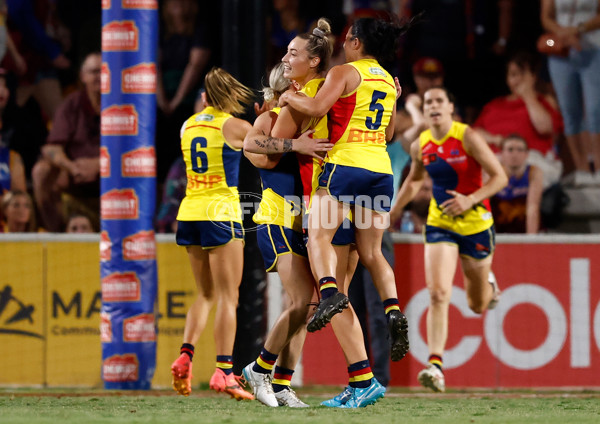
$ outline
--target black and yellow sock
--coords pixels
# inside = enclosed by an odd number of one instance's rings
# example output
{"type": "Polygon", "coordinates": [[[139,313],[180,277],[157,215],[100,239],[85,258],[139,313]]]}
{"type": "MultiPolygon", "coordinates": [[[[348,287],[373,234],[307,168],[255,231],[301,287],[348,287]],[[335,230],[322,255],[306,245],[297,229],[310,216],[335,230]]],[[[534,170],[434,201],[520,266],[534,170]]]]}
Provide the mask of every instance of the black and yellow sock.
{"type": "Polygon", "coordinates": [[[322,299],[326,299],[338,292],[337,283],[335,277],[324,277],[319,280],[319,289],[322,299]]]}
{"type": "Polygon", "coordinates": [[[185,343],[181,346],[180,350],[180,354],[182,354],[184,353],[188,355],[191,361],[193,360],[194,350],[194,346],[191,344],[185,343]]]}
{"type": "Polygon", "coordinates": [[[400,311],[399,303],[397,298],[389,298],[383,301],[384,309],[386,317],[389,322],[389,316],[390,312],[395,310],[400,311]]]}
{"type": "Polygon", "coordinates": [[[227,375],[231,374],[233,371],[233,363],[232,356],[230,355],[217,355],[216,360],[216,367],[220,369],[227,375]]]}
{"type": "Polygon", "coordinates": [[[294,370],[284,368],[279,366],[275,366],[272,384],[273,389],[276,393],[290,388],[292,376],[293,376],[294,370]]]}
{"type": "Polygon", "coordinates": [[[368,359],[351,364],[348,368],[349,380],[349,386],[356,388],[365,388],[371,385],[373,376],[368,359]]]}
{"type": "Polygon", "coordinates": [[[269,374],[273,369],[275,363],[278,357],[278,355],[269,352],[263,347],[259,356],[256,360],[253,366],[253,371],[263,374],[269,374]]]}

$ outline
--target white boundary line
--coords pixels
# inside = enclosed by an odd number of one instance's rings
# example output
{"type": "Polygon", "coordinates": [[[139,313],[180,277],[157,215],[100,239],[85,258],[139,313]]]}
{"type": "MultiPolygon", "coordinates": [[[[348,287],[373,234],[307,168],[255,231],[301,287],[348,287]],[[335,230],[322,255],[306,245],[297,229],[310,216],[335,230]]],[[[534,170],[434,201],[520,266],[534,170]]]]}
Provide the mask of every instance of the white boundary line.
{"type": "MultiPolygon", "coordinates": [[[[600,234],[496,234],[496,240],[498,244],[600,244],[600,234]]],[[[100,242],[100,237],[98,233],[90,234],[43,233],[0,233],[0,243],[5,242],[53,242],[57,241],[70,242],[100,242]]],[[[423,244],[423,235],[417,234],[391,233],[393,243],[423,244]]],[[[175,234],[156,234],[156,239],[158,243],[175,243],[175,234]]]]}

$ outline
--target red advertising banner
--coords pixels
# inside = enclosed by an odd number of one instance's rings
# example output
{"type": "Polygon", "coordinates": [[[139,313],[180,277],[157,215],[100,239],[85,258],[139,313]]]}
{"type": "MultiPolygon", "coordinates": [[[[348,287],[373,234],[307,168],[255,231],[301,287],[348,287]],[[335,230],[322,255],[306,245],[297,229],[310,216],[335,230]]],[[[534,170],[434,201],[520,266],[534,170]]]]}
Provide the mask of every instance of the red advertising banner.
{"type": "Polygon", "coordinates": [[[123,21],[112,21],[104,25],[102,29],[102,48],[103,52],[114,51],[139,51],[139,29],[135,22],[131,20],[125,20],[123,21]]]}
{"type": "Polygon", "coordinates": [[[136,382],[139,378],[139,361],[136,354],[126,354],[122,355],[114,355],[104,360],[102,367],[103,380],[106,382],[136,382]]]}
{"type": "MultiPolygon", "coordinates": [[[[467,387],[600,387],[600,260],[600,244],[586,242],[585,236],[579,244],[572,237],[565,242],[552,243],[550,237],[518,238],[499,238],[505,241],[498,244],[494,259],[493,268],[502,291],[502,297],[496,309],[477,315],[468,309],[460,267],[455,278],[449,317],[449,336],[443,358],[447,386],[456,388],[467,387]]],[[[424,282],[423,245],[419,243],[395,243],[395,273],[400,303],[409,320],[411,350],[405,359],[391,365],[391,386],[417,386],[417,374],[424,366],[428,357],[425,322],[429,298],[424,282]]],[[[345,361],[331,328],[308,335],[303,356],[304,384],[346,384],[347,378],[345,361]]]]}
{"type": "Polygon", "coordinates": [[[114,105],[104,109],[101,113],[101,131],[102,135],[111,136],[119,135],[132,136],[138,135],[138,114],[135,105],[114,105]]]}
{"type": "Polygon", "coordinates": [[[122,8],[125,9],[158,9],[158,0],[122,0],[122,8]]]}
{"type": "Polygon", "coordinates": [[[141,297],[140,278],[133,272],[125,272],[123,273],[115,273],[101,279],[102,295],[103,302],[132,302],[139,301],[141,297]]]}
{"type": "Polygon", "coordinates": [[[107,63],[103,61],[101,68],[101,93],[104,94],[109,94],[111,91],[111,76],[110,69],[107,63]]]}
{"type": "Polygon", "coordinates": [[[122,75],[121,80],[121,89],[122,93],[143,94],[154,94],[156,91],[156,79],[157,75],[156,66],[154,63],[143,63],[124,69],[121,72],[122,75]]]}
{"type": "Polygon", "coordinates": [[[123,177],[155,177],[156,173],[156,156],[154,147],[141,147],[134,150],[129,151],[122,154],[121,171],[123,177]]]}

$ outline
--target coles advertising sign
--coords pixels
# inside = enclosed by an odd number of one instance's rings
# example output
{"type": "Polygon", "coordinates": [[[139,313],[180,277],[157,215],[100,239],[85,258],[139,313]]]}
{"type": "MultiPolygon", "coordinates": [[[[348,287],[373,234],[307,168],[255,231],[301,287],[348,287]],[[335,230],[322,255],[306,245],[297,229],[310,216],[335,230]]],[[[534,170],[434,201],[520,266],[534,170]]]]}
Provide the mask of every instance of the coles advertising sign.
{"type": "MultiPolygon", "coordinates": [[[[572,386],[596,387],[600,385],[600,260],[600,244],[571,242],[566,244],[535,243],[525,237],[523,242],[503,243],[500,235],[492,266],[502,291],[500,302],[494,310],[477,315],[468,308],[461,272],[457,270],[451,299],[448,340],[443,358],[447,387],[557,387],[572,386]]],[[[422,242],[395,245],[395,274],[400,304],[409,319],[410,352],[403,360],[391,363],[391,385],[406,386],[417,386],[417,374],[426,365],[428,357],[426,319],[430,295],[425,287],[422,242]]],[[[333,333],[329,330],[308,335],[304,353],[304,384],[343,384],[347,378],[343,357],[333,333]],[[318,353],[330,348],[340,356],[332,355],[331,364],[325,363],[318,353]]]]}
{"type": "Polygon", "coordinates": [[[156,340],[155,311],[157,288],[156,249],[153,224],[156,200],[156,157],[154,144],[156,113],[156,67],[158,36],[158,0],[112,0],[102,2],[102,37],[103,63],[101,75],[102,89],[101,136],[101,234],[102,334],[103,365],[102,374],[106,389],[149,389],[156,365],[156,340]]]}

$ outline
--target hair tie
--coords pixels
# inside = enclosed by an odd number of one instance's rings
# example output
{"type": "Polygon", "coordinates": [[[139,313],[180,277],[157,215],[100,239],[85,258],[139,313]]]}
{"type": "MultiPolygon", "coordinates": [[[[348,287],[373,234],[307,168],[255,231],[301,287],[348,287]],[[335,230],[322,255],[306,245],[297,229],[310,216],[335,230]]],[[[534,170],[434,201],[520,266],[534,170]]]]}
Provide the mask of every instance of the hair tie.
{"type": "Polygon", "coordinates": [[[326,35],[326,33],[322,30],[318,28],[314,28],[312,32],[312,36],[313,35],[319,38],[324,38],[326,35]]]}

